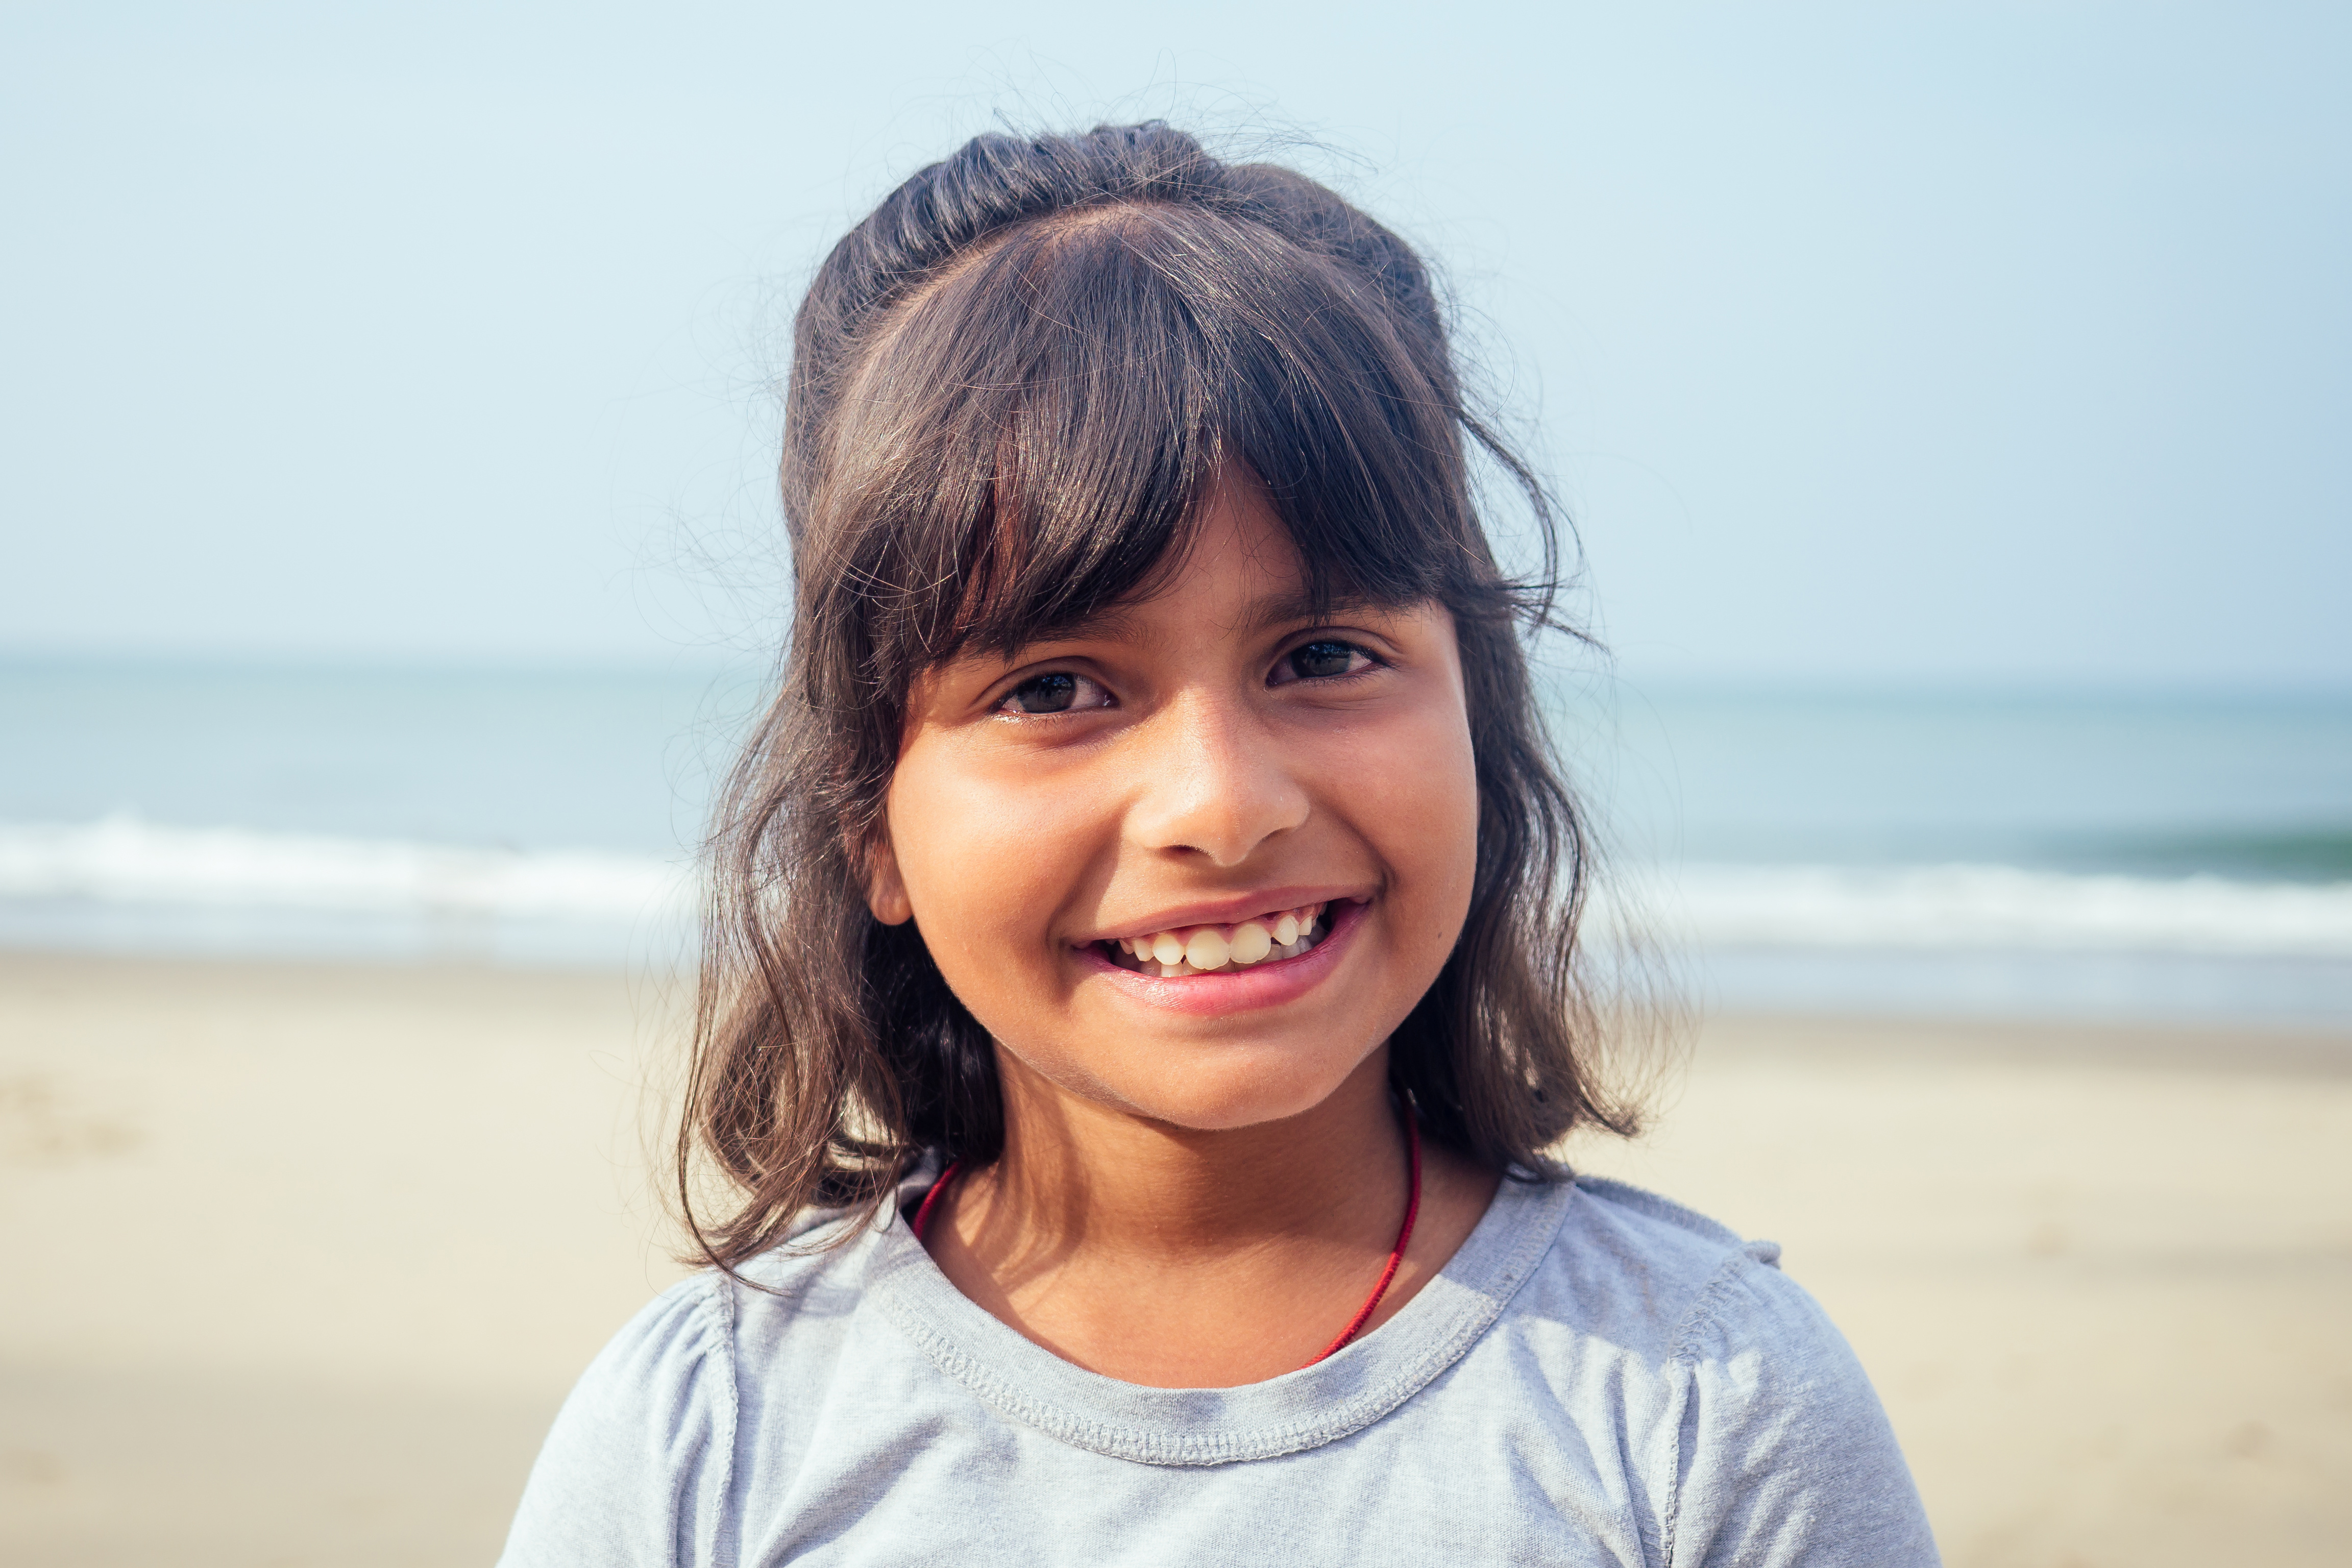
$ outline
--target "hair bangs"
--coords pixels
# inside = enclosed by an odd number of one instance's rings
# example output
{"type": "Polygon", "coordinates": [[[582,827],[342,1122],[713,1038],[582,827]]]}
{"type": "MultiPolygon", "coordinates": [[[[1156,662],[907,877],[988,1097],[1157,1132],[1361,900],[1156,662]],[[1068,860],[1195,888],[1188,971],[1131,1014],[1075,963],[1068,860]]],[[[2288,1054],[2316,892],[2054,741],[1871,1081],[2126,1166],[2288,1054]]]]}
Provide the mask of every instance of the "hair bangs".
{"type": "Polygon", "coordinates": [[[1484,545],[1463,507],[1450,385],[1436,384],[1340,269],[1255,224],[1197,209],[1121,203],[1020,226],[890,312],[847,395],[835,447],[835,505],[858,522],[840,536],[858,558],[827,564],[822,577],[877,600],[876,677],[886,689],[974,646],[1003,654],[1089,619],[1181,568],[1193,518],[1223,463],[1240,461],[1263,486],[1297,551],[1313,606],[1349,597],[1391,603],[1473,597],[1484,545]]]}

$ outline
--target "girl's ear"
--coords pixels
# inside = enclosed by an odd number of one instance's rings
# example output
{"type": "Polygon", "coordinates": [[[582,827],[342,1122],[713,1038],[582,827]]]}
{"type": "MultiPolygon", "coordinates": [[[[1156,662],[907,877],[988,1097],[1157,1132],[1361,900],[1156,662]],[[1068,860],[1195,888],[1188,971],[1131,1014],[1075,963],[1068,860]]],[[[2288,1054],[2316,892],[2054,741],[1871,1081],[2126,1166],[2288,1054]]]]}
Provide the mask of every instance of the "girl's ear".
{"type": "Polygon", "coordinates": [[[864,851],[866,899],[875,919],[886,925],[900,925],[912,918],[911,905],[886,829],[868,841],[864,851]]]}

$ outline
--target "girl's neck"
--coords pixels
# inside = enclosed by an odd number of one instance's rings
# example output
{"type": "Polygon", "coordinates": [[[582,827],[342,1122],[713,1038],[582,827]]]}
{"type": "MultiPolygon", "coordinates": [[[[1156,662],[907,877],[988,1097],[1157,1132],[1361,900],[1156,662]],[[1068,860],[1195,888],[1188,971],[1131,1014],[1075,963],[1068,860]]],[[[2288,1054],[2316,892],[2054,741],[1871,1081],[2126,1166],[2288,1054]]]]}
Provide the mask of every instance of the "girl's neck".
{"type": "MultiPolygon", "coordinates": [[[[1106,1375],[1159,1386],[1233,1386],[1297,1370],[1321,1352],[1363,1302],[1394,1248],[1410,1191],[1404,1136],[1387,1089],[1385,1053],[1375,1053],[1325,1101],[1303,1115],[1258,1127],[1205,1133],[1132,1118],[1041,1082],[1016,1063],[1004,1064],[1008,1139],[1002,1159],[955,1182],[929,1222],[923,1242],[950,1279],[971,1300],[1050,1352],[1106,1375]]],[[[1425,1142],[1422,1205],[1410,1247],[1364,1333],[1375,1331],[1439,1270],[1481,1217],[1496,1186],[1493,1174],[1425,1142]]]]}
{"type": "Polygon", "coordinates": [[[1159,1257],[1175,1264],[1260,1246],[1270,1237],[1387,1232],[1392,1241],[1404,1178],[1404,1142],[1386,1082],[1386,1051],[1375,1052],[1328,1099],[1299,1117],[1232,1131],[1201,1131],[1137,1118],[1071,1095],[1015,1063],[1005,1064],[1006,1139],[1003,1156],[970,1184],[984,1186],[991,1222],[1023,1233],[1032,1247],[1098,1249],[1139,1261],[1159,1257]]]}

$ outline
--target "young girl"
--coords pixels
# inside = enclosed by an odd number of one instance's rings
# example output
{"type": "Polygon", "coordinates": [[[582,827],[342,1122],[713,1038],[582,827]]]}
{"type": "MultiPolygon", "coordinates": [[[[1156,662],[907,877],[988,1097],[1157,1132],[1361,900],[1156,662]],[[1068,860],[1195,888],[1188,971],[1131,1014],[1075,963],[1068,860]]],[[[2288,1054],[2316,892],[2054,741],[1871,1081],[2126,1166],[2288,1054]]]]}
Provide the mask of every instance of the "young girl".
{"type": "Polygon", "coordinates": [[[1274,166],[1228,164],[1151,123],[1032,141],[987,135],[910,179],[835,247],[798,313],[782,479],[799,585],[782,689],[724,799],[679,1186],[709,1269],[657,1299],[597,1358],[562,1412],[525,1494],[505,1558],[512,1565],[1187,1562],[1917,1564],[1935,1553],[1902,1459],[1863,1372],[1775,1252],[1637,1189],[1572,1176],[1546,1153],[1579,1125],[1633,1126],[1593,1072],[1596,1016],[1576,977],[1583,830],[1544,744],[1521,641],[1548,620],[1549,594],[1499,572],[1473,503],[1469,453],[1483,448],[1550,520],[1529,473],[1466,408],[1437,298],[1411,249],[1324,187],[1274,166]]]}

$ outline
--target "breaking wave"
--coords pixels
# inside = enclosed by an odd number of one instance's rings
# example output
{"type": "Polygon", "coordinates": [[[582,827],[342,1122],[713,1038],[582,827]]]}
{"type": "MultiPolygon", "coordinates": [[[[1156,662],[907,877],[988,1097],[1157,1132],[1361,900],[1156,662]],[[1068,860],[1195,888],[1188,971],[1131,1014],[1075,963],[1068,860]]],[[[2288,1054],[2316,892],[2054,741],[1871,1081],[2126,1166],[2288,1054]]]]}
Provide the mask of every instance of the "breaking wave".
{"type": "Polygon", "coordinates": [[[549,918],[602,922],[684,919],[691,912],[693,883],[688,867],[661,858],[592,850],[529,851],[220,828],[172,827],[121,814],[87,825],[0,825],[0,898],[98,900],[106,903],[308,910],[390,915],[549,918]]]}
{"type": "Polygon", "coordinates": [[[2352,884],[2241,880],[2210,876],[2163,878],[2070,873],[1994,865],[1869,868],[1720,864],[1687,867],[1677,874],[1634,875],[1598,911],[1601,930],[1622,929],[1627,910],[1640,911],[1656,935],[1701,946],[1865,950],[2181,953],[2254,957],[2352,958],[2352,884]]]}

